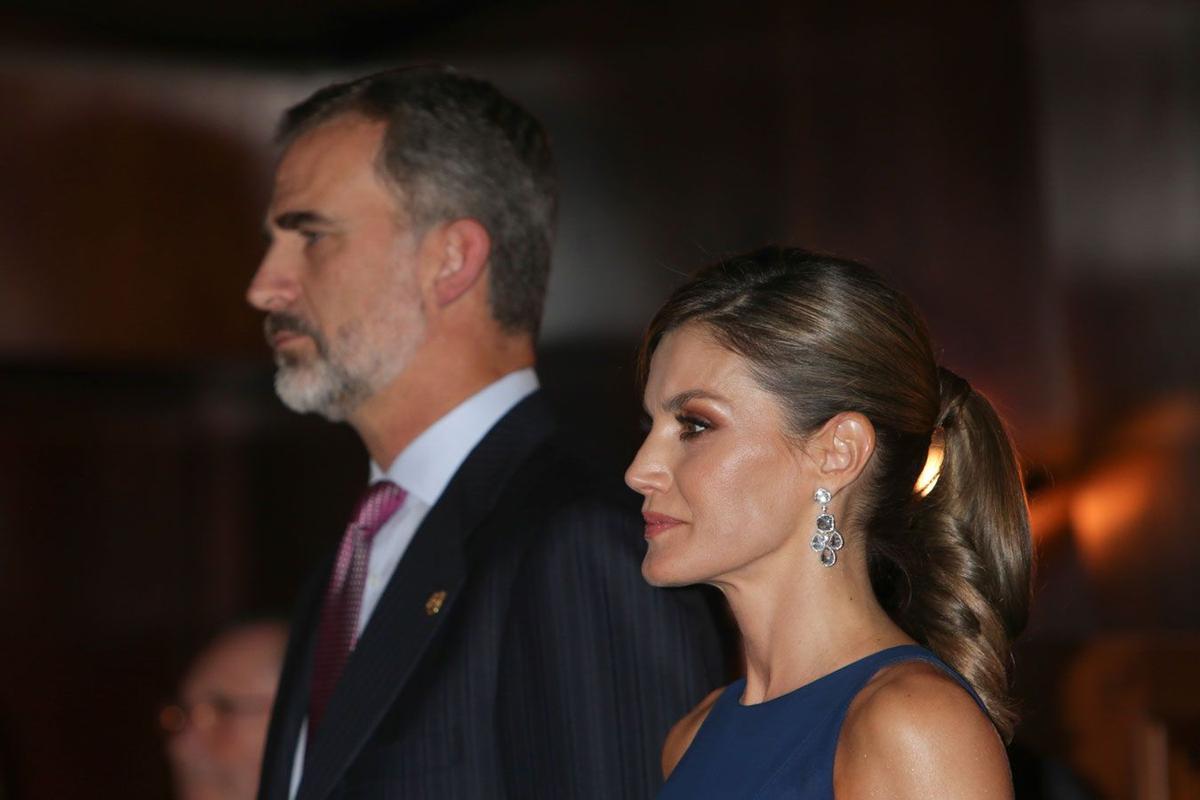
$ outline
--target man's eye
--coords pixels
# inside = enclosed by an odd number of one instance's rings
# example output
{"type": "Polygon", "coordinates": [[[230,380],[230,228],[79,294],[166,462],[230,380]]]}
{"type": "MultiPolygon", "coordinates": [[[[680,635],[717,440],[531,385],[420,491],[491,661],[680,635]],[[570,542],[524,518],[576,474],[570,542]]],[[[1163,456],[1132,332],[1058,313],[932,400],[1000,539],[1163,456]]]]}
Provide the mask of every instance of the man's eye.
{"type": "Polygon", "coordinates": [[[702,419],[691,416],[682,415],[676,417],[681,429],[680,438],[685,439],[689,439],[699,435],[710,428],[710,423],[702,419]]]}
{"type": "Polygon", "coordinates": [[[298,233],[304,240],[306,245],[311,245],[316,243],[322,239],[324,235],[322,232],[309,230],[299,230],[298,233]]]}

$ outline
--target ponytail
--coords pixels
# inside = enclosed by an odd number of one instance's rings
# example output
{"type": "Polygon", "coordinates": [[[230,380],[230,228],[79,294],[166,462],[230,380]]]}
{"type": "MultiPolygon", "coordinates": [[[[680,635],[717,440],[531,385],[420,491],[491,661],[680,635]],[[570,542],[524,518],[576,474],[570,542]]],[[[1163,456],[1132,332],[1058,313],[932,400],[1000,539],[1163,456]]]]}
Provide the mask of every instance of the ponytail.
{"type": "Polygon", "coordinates": [[[893,598],[891,612],[900,626],[965,677],[979,695],[1004,741],[1010,741],[1017,717],[1010,695],[1010,645],[1026,624],[1030,597],[1032,548],[1026,503],[1017,457],[1003,423],[987,399],[951,371],[939,367],[940,403],[938,426],[943,433],[943,459],[937,480],[927,496],[911,495],[907,523],[897,541],[883,535],[871,538],[882,545],[869,554],[878,595],[893,598]],[[878,584],[897,580],[904,585],[901,592],[878,584]]]}

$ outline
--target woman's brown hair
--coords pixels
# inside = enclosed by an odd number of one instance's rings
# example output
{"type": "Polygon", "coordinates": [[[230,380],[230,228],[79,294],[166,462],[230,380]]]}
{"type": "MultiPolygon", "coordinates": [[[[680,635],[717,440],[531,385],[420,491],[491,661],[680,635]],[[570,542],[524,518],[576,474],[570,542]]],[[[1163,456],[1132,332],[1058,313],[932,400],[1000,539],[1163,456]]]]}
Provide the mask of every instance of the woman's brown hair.
{"type": "Polygon", "coordinates": [[[881,604],[900,627],[964,676],[977,692],[1006,742],[1017,720],[1009,693],[1011,643],[1025,625],[1030,595],[1032,552],[1027,510],[1018,461],[1004,425],[986,398],[961,378],[938,366],[924,320],[911,302],[864,265],[793,248],[770,247],[723,260],[703,269],[674,292],[652,321],[643,342],[640,361],[643,379],[655,349],[667,333],[686,324],[700,324],[724,346],[746,359],[758,382],[780,400],[795,435],[806,437],[839,412],[856,411],[869,418],[876,431],[876,449],[848,518],[864,538],[872,585],[881,604]],[[936,430],[945,447],[937,484],[924,496],[914,490],[936,430]]]}

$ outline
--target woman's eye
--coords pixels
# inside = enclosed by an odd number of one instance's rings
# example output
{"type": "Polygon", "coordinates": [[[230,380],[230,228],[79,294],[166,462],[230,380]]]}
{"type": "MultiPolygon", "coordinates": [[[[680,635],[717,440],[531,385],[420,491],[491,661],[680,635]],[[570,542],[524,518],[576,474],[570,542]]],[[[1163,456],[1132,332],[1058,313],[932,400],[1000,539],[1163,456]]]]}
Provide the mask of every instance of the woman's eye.
{"type": "Polygon", "coordinates": [[[311,245],[317,243],[323,236],[323,232],[308,230],[300,230],[299,233],[304,240],[306,245],[311,245]]]}
{"type": "Polygon", "coordinates": [[[689,439],[699,435],[711,427],[707,421],[696,417],[688,416],[681,416],[676,417],[681,429],[680,438],[685,439],[689,439]]]}

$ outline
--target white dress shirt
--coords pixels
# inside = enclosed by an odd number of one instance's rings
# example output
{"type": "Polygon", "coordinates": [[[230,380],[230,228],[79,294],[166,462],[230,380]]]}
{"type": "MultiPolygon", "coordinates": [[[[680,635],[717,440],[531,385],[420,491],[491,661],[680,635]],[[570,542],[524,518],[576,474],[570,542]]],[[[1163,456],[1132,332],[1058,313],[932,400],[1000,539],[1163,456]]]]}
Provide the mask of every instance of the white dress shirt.
{"type": "MultiPolygon", "coordinates": [[[[380,529],[372,539],[357,631],[361,635],[395,569],[420,525],[469,454],[499,420],[518,403],[538,388],[538,380],[531,367],[510,373],[464,401],[424,431],[401,452],[385,472],[372,461],[370,468],[370,483],[388,479],[407,491],[407,497],[402,506],[380,529]]],[[[302,774],[308,721],[302,723],[294,759],[289,796],[295,799],[302,774]]]]}

